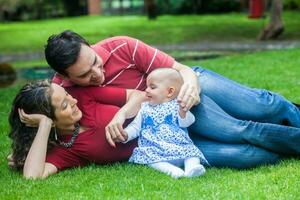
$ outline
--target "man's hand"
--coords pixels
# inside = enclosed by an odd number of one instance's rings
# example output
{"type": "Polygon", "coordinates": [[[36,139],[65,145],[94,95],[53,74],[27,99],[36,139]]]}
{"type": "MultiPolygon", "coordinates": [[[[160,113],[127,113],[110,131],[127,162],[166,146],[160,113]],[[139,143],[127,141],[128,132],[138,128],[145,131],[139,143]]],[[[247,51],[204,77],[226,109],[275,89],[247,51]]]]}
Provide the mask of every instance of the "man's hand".
{"type": "Polygon", "coordinates": [[[178,96],[178,103],[179,103],[181,108],[185,111],[191,110],[190,109],[191,107],[199,103],[200,103],[200,98],[198,90],[193,85],[186,83],[185,82],[182,86],[178,96]]]}
{"type": "Polygon", "coordinates": [[[120,113],[117,113],[111,121],[106,127],[105,130],[106,134],[106,138],[108,142],[111,146],[116,147],[115,142],[124,142],[127,140],[128,136],[126,132],[124,130],[122,126],[124,124],[125,120],[126,119],[124,114],[120,113]]]}
{"type": "Polygon", "coordinates": [[[178,96],[178,102],[185,111],[188,111],[193,106],[200,103],[200,98],[199,93],[200,95],[201,88],[199,84],[198,78],[194,71],[190,68],[187,66],[182,64],[175,61],[172,67],[174,69],[178,71],[181,75],[183,79],[184,83],[182,86],[178,96]]]}

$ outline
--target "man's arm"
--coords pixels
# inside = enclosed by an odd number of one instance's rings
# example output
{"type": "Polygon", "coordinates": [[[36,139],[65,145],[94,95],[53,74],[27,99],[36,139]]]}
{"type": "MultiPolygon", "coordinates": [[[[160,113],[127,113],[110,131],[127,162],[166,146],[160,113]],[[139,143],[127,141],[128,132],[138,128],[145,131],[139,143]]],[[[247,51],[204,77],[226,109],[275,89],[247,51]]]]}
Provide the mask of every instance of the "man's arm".
{"type": "Polygon", "coordinates": [[[128,89],[126,90],[127,96],[127,101],[125,105],[117,112],[111,121],[106,127],[105,129],[106,133],[106,138],[110,145],[114,147],[115,147],[115,142],[125,142],[125,136],[127,139],[127,135],[122,126],[124,124],[125,120],[134,117],[138,112],[140,108],[142,102],[146,99],[145,94],[144,92],[136,90],[132,90],[128,89]]]}
{"type": "Polygon", "coordinates": [[[173,68],[177,70],[181,75],[183,77],[184,83],[181,88],[178,98],[180,105],[185,111],[187,111],[193,106],[199,103],[200,101],[200,97],[199,95],[201,90],[198,81],[197,77],[194,71],[189,67],[175,61],[172,67],[173,68]]]}

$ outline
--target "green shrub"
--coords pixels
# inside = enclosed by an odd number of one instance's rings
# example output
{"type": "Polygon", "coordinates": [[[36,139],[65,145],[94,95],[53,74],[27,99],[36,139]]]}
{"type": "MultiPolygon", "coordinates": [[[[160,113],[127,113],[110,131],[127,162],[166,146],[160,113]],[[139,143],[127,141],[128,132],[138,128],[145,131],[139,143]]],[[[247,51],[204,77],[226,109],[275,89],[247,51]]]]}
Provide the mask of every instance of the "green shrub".
{"type": "Polygon", "coordinates": [[[156,3],[158,14],[190,14],[211,13],[222,13],[226,12],[239,11],[241,8],[241,2],[238,0],[192,0],[194,1],[188,0],[156,0],[156,3]]]}
{"type": "Polygon", "coordinates": [[[283,1],[284,7],[284,9],[291,10],[300,10],[300,0],[285,0],[283,1]]]}

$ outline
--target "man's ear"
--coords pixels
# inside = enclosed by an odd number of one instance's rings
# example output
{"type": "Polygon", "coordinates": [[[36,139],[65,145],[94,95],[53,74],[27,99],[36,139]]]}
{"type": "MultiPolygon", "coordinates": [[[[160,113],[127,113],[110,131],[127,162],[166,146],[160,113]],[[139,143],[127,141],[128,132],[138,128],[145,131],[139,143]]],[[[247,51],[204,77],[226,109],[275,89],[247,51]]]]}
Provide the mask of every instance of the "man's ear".
{"type": "Polygon", "coordinates": [[[168,93],[167,97],[169,98],[173,97],[174,93],[175,95],[176,89],[173,87],[169,87],[168,89],[168,93]]]}

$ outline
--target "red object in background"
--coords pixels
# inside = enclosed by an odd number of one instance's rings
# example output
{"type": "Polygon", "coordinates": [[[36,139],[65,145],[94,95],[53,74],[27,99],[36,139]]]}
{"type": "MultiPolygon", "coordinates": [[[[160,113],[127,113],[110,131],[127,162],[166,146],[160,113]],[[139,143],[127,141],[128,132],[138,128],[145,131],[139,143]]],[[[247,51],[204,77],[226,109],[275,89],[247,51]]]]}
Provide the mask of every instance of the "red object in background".
{"type": "Polygon", "coordinates": [[[264,0],[249,0],[249,16],[247,17],[252,18],[261,18],[263,16],[264,8],[264,0]]]}

